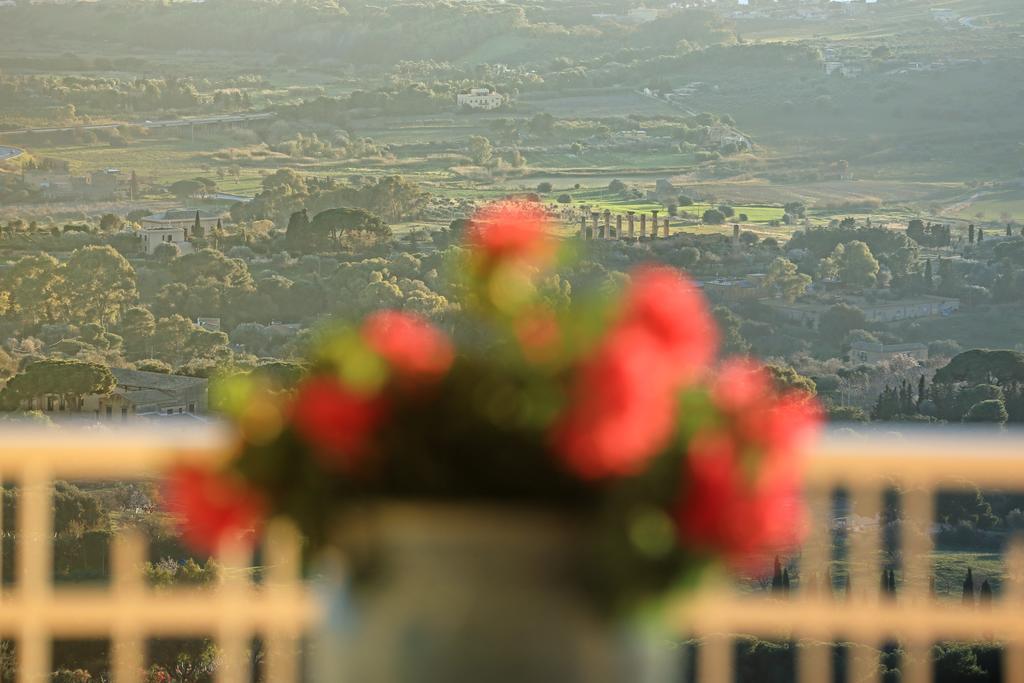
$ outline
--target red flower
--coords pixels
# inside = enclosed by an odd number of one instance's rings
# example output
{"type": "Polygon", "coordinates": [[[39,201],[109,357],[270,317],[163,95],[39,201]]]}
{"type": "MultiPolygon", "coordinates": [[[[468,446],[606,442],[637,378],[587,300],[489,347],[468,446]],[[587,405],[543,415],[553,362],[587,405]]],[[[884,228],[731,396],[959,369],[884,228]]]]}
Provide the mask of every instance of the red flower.
{"type": "Polygon", "coordinates": [[[216,553],[224,542],[243,539],[250,544],[259,533],[263,522],[265,506],[262,496],[239,479],[191,466],[181,466],[172,471],[166,484],[166,498],[169,511],[180,517],[179,524],[183,538],[188,545],[203,552],[216,553]]]}
{"type": "Polygon", "coordinates": [[[561,342],[562,336],[556,317],[550,310],[540,308],[523,315],[515,324],[515,333],[520,346],[526,359],[532,362],[543,362],[551,359],[556,353],[561,342]]]}
{"type": "Polygon", "coordinates": [[[668,268],[646,268],[637,272],[626,295],[621,315],[595,353],[581,365],[571,391],[571,405],[555,427],[555,446],[575,473],[586,479],[636,474],[649,458],[666,446],[674,426],[677,392],[704,372],[714,355],[717,341],[717,332],[701,295],[682,275],[668,268]]]}
{"type": "Polygon", "coordinates": [[[448,338],[432,325],[415,314],[388,310],[374,313],[366,319],[362,327],[362,335],[372,349],[385,359],[400,377],[412,379],[436,379],[445,374],[451,366],[454,356],[454,350],[448,338]]]}
{"type": "Polygon", "coordinates": [[[347,388],[334,378],[320,376],[307,379],[299,389],[292,405],[292,422],[298,435],[314,448],[314,452],[324,465],[332,469],[350,470],[358,466],[365,458],[369,450],[369,440],[372,433],[382,422],[386,414],[386,403],[381,396],[357,393],[347,388]]]}
{"type": "Polygon", "coordinates": [[[665,355],[650,335],[632,327],[614,332],[579,371],[570,397],[571,405],[554,428],[554,445],[572,471],[582,478],[591,479],[634,474],[645,465],[649,457],[665,446],[671,433],[674,421],[675,395],[665,368],[665,355]]]}
{"type": "Polygon", "coordinates": [[[692,442],[684,471],[684,493],[677,509],[677,529],[684,545],[724,556],[732,565],[745,569],[760,569],[766,566],[766,558],[771,554],[791,548],[799,541],[803,530],[803,510],[800,498],[799,460],[793,452],[789,458],[753,462],[743,443],[726,431],[702,434],[692,442]]]}
{"type": "Polygon", "coordinates": [[[766,368],[758,362],[743,358],[735,358],[727,361],[717,370],[713,387],[713,397],[718,408],[734,414],[749,408],[754,408],[768,396],[772,389],[772,380],[766,368]]]}
{"type": "Polygon", "coordinates": [[[547,217],[539,206],[525,202],[499,202],[483,208],[474,216],[468,242],[476,252],[485,256],[488,261],[518,260],[539,263],[547,261],[553,252],[553,244],[548,231],[547,217]]]}
{"type": "Polygon", "coordinates": [[[657,340],[666,356],[666,363],[663,370],[671,373],[673,378],[682,383],[692,382],[708,367],[716,352],[718,341],[717,328],[709,312],[704,298],[697,288],[681,273],[666,267],[646,267],[635,272],[627,293],[620,326],[637,326],[645,330],[657,340]]]}
{"type": "Polygon", "coordinates": [[[717,406],[728,415],[741,438],[754,444],[767,455],[799,451],[809,437],[815,434],[821,422],[820,407],[814,397],[798,391],[789,391],[780,396],[775,390],[770,373],[762,364],[747,359],[733,359],[723,364],[717,374],[713,387],[713,397],[717,406]]]}

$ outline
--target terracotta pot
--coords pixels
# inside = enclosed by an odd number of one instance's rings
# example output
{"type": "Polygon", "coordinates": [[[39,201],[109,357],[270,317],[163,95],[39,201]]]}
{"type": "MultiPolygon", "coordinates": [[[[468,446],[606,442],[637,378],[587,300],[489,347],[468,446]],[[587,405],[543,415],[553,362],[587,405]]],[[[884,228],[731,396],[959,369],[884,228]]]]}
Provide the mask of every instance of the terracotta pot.
{"type": "Polygon", "coordinates": [[[370,581],[341,587],[335,592],[329,629],[319,647],[321,680],[367,683],[639,683],[677,680],[682,658],[672,639],[649,625],[624,625],[599,614],[579,585],[580,527],[570,517],[516,509],[466,505],[394,505],[380,505],[339,526],[338,543],[354,557],[370,554],[378,560],[370,581]]]}

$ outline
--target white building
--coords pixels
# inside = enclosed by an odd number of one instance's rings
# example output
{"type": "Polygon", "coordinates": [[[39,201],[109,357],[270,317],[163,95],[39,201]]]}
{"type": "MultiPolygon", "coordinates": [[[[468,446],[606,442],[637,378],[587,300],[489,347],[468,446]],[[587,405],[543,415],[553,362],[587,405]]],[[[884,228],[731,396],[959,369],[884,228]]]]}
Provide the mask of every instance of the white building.
{"type": "Polygon", "coordinates": [[[468,93],[459,93],[457,96],[457,104],[461,107],[463,106],[475,109],[488,110],[493,110],[499,108],[504,103],[505,99],[503,95],[493,92],[486,88],[474,88],[468,93]]]}
{"type": "Polygon", "coordinates": [[[143,248],[146,254],[153,254],[157,247],[165,243],[175,244],[183,254],[193,252],[192,238],[197,216],[202,229],[209,233],[225,215],[197,209],[171,209],[142,218],[142,229],[140,233],[143,248]]]}

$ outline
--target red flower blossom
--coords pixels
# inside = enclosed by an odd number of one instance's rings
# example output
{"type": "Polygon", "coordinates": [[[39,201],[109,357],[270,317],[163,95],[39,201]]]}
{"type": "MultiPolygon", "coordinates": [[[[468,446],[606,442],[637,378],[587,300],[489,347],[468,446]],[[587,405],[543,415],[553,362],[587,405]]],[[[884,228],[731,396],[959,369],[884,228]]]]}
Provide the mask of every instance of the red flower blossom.
{"type": "Polygon", "coordinates": [[[665,365],[664,349],[648,334],[632,327],[614,332],[579,371],[570,395],[571,405],[554,428],[554,445],[572,471],[585,480],[633,474],[639,471],[651,456],[665,446],[672,430],[674,418],[675,396],[665,365]]]}
{"type": "Polygon", "coordinates": [[[536,263],[542,263],[548,260],[553,252],[553,243],[549,234],[546,215],[539,206],[525,202],[499,202],[486,207],[476,213],[472,221],[472,228],[469,235],[469,243],[476,252],[486,257],[486,261],[500,261],[517,260],[536,263]]]}
{"type": "Polygon", "coordinates": [[[543,362],[551,359],[557,351],[562,338],[562,334],[555,316],[550,310],[541,308],[523,315],[515,324],[515,334],[524,355],[530,362],[543,362]]]}
{"type": "Polygon", "coordinates": [[[707,368],[716,353],[718,338],[717,328],[708,310],[704,297],[683,274],[666,267],[646,267],[635,272],[627,292],[620,326],[638,326],[653,336],[661,346],[667,359],[662,370],[671,373],[673,379],[682,383],[692,382],[707,368]]]}
{"type": "Polygon", "coordinates": [[[772,391],[772,380],[766,368],[758,362],[743,358],[734,358],[725,362],[717,370],[713,387],[713,397],[718,407],[732,414],[755,407],[772,391]]]}
{"type": "Polygon", "coordinates": [[[454,356],[454,350],[448,338],[431,324],[414,314],[390,310],[376,312],[367,318],[362,327],[362,335],[372,349],[385,359],[400,377],[411,379],[435,379],[444,375],[451,366],[454,356]]]}
{"type": "Polygon", "coordinates": [[[814,397],[798,391],[790,391],[780,395],[775,390],[770,373],[762,364],[747,359],[733,359],[723,364],[717,374],[713,387],[713,397],[717,406],[728,415],[740,437],[754,444],[767,455],[799,451],[808,439],[816,433],[821,421],[820,407],[814,397]]]}
{"type": "Polygon", "coordinates": [[[794,546],[802,536],[804,513],[800,497],[799,457],[793,452],[788,458],[753,461],[745,445],[727,431],[701,434],[691,444],[683,475],[684,492],[677,509],[677,528],[683,544],[724,556],[735,567],[750,570],[764,569],[769,554],[784,551],[794,546]]]}
{"type": "Polygon", "coordinates": [[[248,487],[239,479],[191,466],[181,466],[172,471],[166,483],[166,498],[168,510],[179,517],[179,524],[183,538],[188,545],[203,552],[216,553],[224,542],[243,539],[250,545],[262,527],[265,510],[264,500],[258,492],[248,487]]]}
{"type": "Polygon", "coordinates": [[[292,422],[298,435],[312,446],[316,455],[327,468],[349,470],[356,468],[365,458],[369,450],[369,440],[372,433],[381,423],[386,415],[386,402],[378,395],[369,395],[358,393],[347,388],[334,378],[320,376],[308,379],[300,387],[292,405],[292,422]]]}

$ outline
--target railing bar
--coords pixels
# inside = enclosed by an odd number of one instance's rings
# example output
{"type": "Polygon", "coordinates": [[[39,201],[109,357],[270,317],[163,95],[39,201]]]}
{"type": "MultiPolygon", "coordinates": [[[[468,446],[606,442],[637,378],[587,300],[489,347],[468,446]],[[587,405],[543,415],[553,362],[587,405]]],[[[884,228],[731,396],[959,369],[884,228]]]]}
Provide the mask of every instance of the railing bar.
{"type": "Polygon", "coordinates": [[[44,462],[26,460],[22,465],[19,479],[20,490],[16,540],[17,583],[15,593],[25,608],[16,612],[19,622],[17,652],[18,663],[16,675],[19,683],[34,683],[48,679],[51,661],[52,634],[46,629],[40,614],[41,608],[51,606],[53,559],[52,477],[44,462]]]}
{"type": "Polygon", "coordinates": [[[697,673],[700,683],[733,683],[734,642],[730,634],[712,634],[704,637],[701,642],[698,649],[697,673]]]}
{"type": "MultiPolygon", "coordinates": [[[[145,541],[139,533],[131,531],[119,533],[114,539],[111,550],[112,558],[112,577],[111,598],[125,604],[145,600],[141,571],[145,554],[145,541]]],[[[145,657],[142,640],[135,624],[120,610],[115,610],[119,622],[112,631],[113,677],[115,683],[135,683],[142,680],[145,666],[145,657]]]]}
{"type": "MultiPolygon", "coordinates": [[[[903,655],[900,665],[903,683],[932,683],[933,678],[930,643],[909,640],[903,643],[903,655]]],[[[1009,680],[1019,680],[1010,678],[1009,680]]]]}
{"type": "Polygon", "coordinates": [[[929,489],[918,489],[904,491],[902,498],[904,524],[901,531],[901,537],[904,577],[900,599],[904,604],[919,605],[932,601],[930,580],[932,575],[931,559],[932,547],[931,530],[934,519],[934,492],[929,489]]]}
{"type": "Polygon", "coordinates": [[[797,683],[819,683],[832,680],[831,650],[832,644],[815,640],[804,640],[798,650],[797,657],[797,683]]]}
{"type": "MultiPolygon", "coordinates": [[[[248,647],[253,633],[252,624],[241,618],[240,613],[225,611],[222,615],[217,633],[217,643],[219,650],[218,664],[215,679],[217,683],[248,683],[251,679],[251,661],[248,655],[248,647]]],[[[218,554],[218,563],[220,567],[219,588],[217,598],[221,601],[234,601],[251,599],[255,597],[248,573],[251,557],[240,543],[225,543],[218,554]]]]}
{"type": "Polygon", "coordinates": [[[879,665],[881,652],[873,645],[862,643],[850,643],[851,652],[848,662],[848,676],[847,680],[851,683],[877,683],[879,679],[880,669],[879,665]]]}

